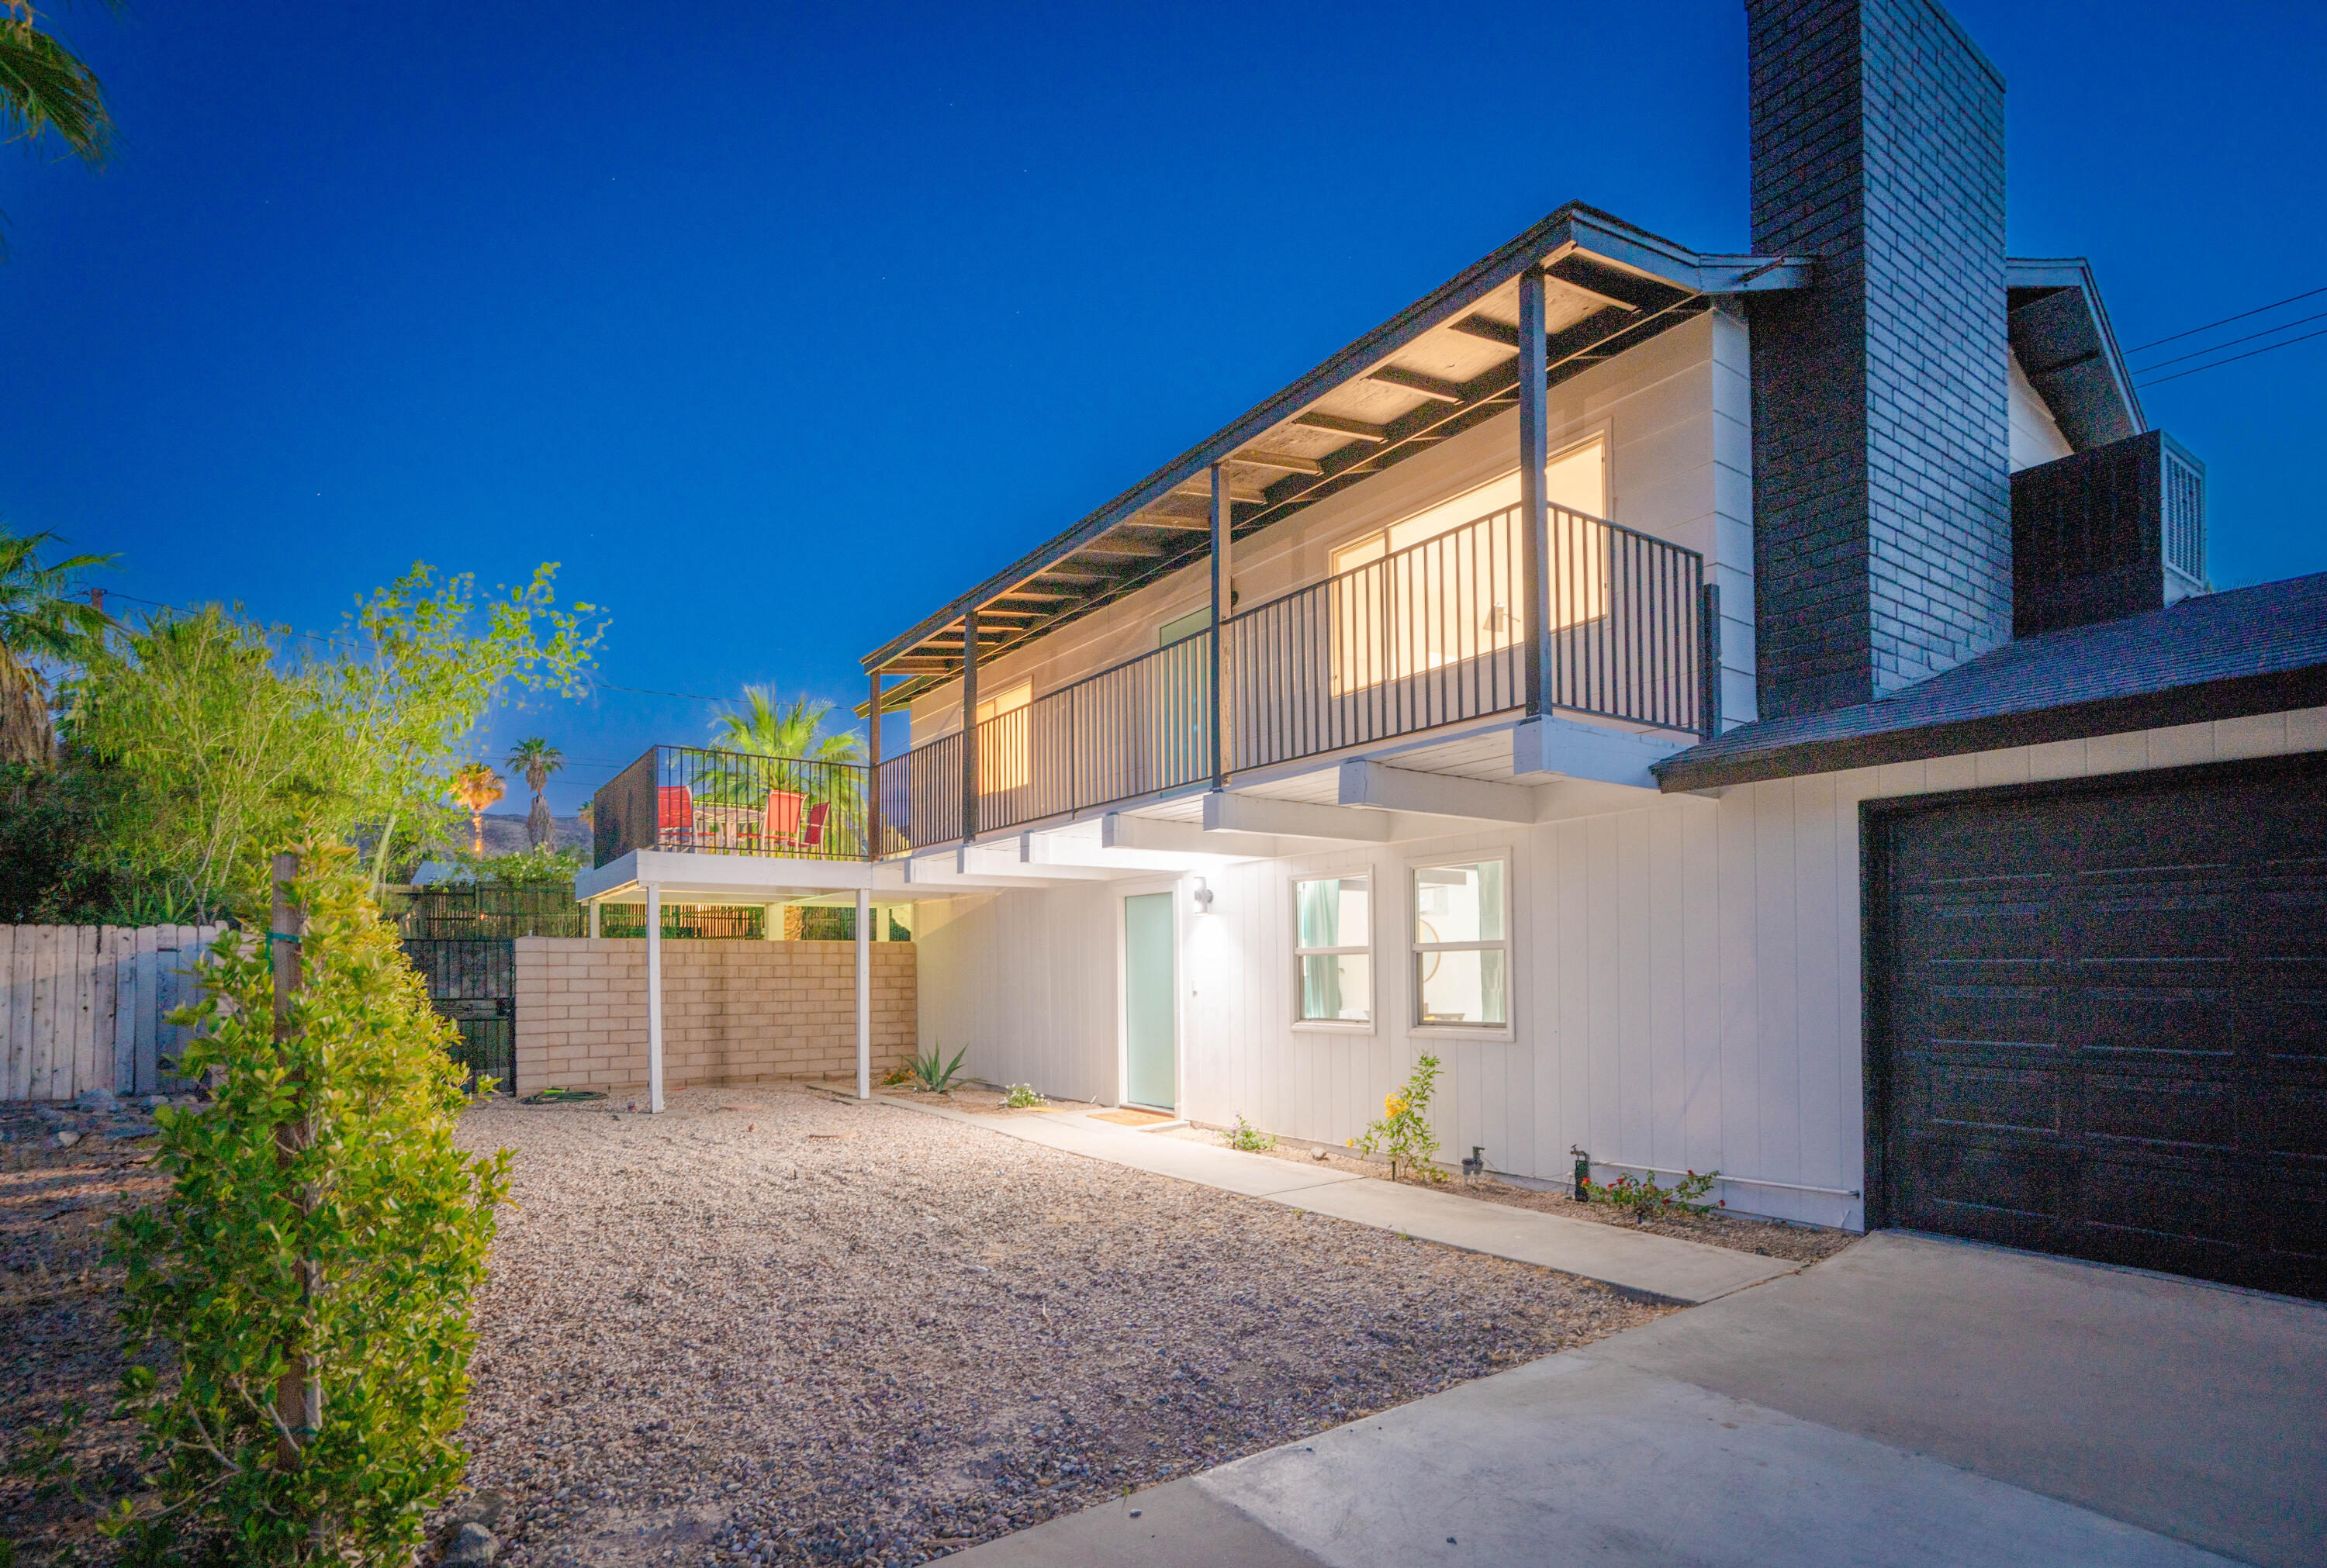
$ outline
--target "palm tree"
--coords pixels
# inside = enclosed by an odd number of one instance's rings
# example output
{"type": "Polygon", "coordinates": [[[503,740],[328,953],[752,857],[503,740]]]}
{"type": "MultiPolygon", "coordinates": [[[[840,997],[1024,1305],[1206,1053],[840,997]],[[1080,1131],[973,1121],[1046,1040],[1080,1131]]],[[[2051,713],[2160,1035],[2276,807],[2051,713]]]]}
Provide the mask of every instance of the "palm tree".
{"type": "MultiPolygon", "coordinates": [[[[101,167],[109,153],[113,128],[98,81],[89,67],[58,39],[41,29],[31,0],[0,0],[0,123],[14,132],[9,139],[33,140],[44,131],[53,132],[68,149],[91,168],[101,167]]],[[[117,10],[121,0],[105,0],[117,10]]]]}
{"type": "Polygon", "coordinates": [[[117,624],[96,605],[70,600],[79,573],[111,563],[113,555],[81,555],[42,565],[35,557],[42,547],[57,540],[52,533],[18,535],[0,521],[0,761],[45,767],[54,759],[54,741],[45,679],[29,660],[79,661],[101,646],[104,634],[117,624]]]}
{"type": "Polygon", "coordinates": [[[502,798],[505,791],[503,781],[491,768],[481,762],[471,762],[455,770],[451,793],[471,813],[472,825],[472,854],[482,855],[481,818],[484,811],[502,798]]]}
{"type": "Polygon", "coordinates": [[[725,804],[752,805],[771,788],[799,792],[810,804],[827,803],[845,824],[856,821],[864,794],[857,771],[867,757],[864,739],[854,731],[826,732],[823,725],[834,705],[803,695],[779,708],[764,687],[746,686],[744,711],[724,714],[714,723],[714,744],[725,751],[801,764],[752,770],[751,778],[731,777],[724,769],[709,783],[738,798],[725,804]]]}
{"type": "Polygon", "coordinates": [[[549,776],[563,767],[562,751],[538,736],[516,742],[504,764],[523,776],[533,796],[527,824],[529,843],[537,848],[554,838],[555,824],[543,795],[549,776]]]}

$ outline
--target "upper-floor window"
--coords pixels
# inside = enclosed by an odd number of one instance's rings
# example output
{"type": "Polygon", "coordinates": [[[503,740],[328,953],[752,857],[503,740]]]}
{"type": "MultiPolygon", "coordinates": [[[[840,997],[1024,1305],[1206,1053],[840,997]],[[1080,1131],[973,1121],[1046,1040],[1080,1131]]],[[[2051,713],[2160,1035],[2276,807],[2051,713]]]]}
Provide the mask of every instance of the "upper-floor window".
{"type": "MultiPolygon", "coordinates": [[[[1332,553],[1331,677],[1335,693],[1361,689],[1500,653],[1518,642],[1523,583],[1519,526],[1519,475],[1515,472],[1337,547],[1332,553]]],[[[1607,613],[1608,566],[1605,530],[1581,519],[1603,518],[1607,509],[1605,441],[1597,435],[1556,456],[1546,468],[1546,494],[1553,511],[1546,554],[1556,630],[1607,613]]]]}
{"type": "Polygon", "coordinates": [[[1300,1003],[1299,1019],[1304,1022],[1369,1022],[1371,1018],[1370,880],[1363,875],[1295,880],[1295,947],[1300,1003]]]}
{"type": "Polygon", "coordinates": [[[989,793],[1021,788],[1028,782],[1031,775],[1031,682],[1021,682],[977,704],[979,792],[989,793]]]}
{"type": "Polygon", "coordinates": [[[1507,904],[1507,863],[1500,858],[1416,867],[1413,873],[1413,947],[1416,1022],[1420,1025],[1464,1025],[1500,1028],[1509,1024],[1509,913],[1507,904]]]}

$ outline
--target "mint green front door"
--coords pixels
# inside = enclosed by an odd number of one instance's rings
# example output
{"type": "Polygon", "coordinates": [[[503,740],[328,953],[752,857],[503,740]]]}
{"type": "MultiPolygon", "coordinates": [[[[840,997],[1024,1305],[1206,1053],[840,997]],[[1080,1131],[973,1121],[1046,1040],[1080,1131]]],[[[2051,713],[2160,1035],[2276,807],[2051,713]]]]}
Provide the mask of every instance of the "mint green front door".
{"type": "Polygon", "coordinates": [[[1124,919],[1126,1060],[1126,1101],[1165,1110],[1176,1106],[1175,977],[1173,893],[1126,896],[1124,919]]]}

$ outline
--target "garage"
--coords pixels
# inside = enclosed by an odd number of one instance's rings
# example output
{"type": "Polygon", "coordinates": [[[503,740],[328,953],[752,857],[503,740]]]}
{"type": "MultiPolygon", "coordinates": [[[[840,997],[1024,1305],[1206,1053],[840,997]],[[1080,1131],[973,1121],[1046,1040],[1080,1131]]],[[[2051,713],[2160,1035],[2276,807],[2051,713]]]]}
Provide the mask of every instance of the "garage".
{"type": "Polygon", "coordinates": [[[1867,804],[1868,1162],[1870,1221],[2327,1299],[2327,759],[2316,755],[1867,804]]]}

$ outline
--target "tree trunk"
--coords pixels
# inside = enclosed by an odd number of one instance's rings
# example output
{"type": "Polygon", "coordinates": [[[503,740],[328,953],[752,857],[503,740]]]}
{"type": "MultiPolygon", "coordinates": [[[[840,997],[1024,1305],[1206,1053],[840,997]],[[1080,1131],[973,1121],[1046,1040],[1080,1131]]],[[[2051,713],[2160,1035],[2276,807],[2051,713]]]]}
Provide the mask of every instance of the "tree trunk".
{"type": "Polygon", "coordinates": [[[533,847],[538,848],[553,843],[555,835],[555,820],[541,794],[536,792],[527,820],[527,826],[529,841],[533,847]]]}
{"type": "Polygon", "coordinates": [[[49,767],[55,760],[53,730],[45,696],[38,677],[8,651],[0,649],[0,761],[40,768],[49,767]]]}

